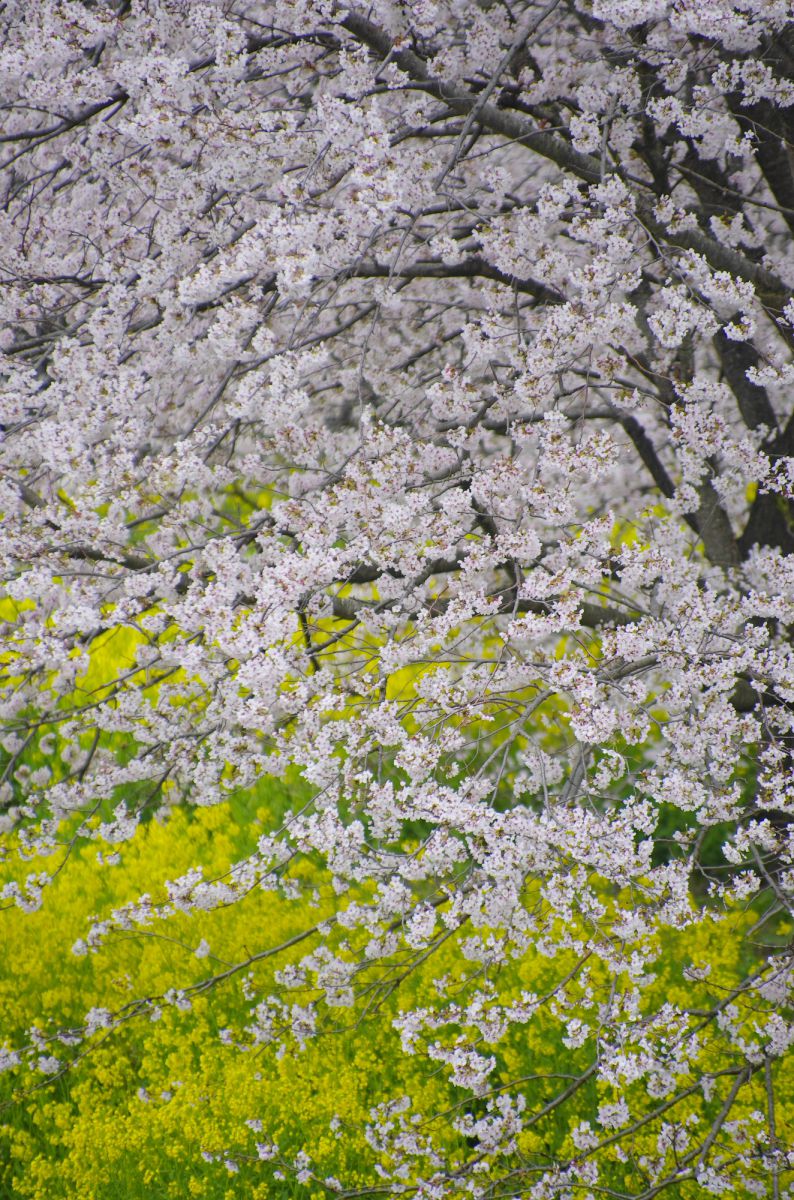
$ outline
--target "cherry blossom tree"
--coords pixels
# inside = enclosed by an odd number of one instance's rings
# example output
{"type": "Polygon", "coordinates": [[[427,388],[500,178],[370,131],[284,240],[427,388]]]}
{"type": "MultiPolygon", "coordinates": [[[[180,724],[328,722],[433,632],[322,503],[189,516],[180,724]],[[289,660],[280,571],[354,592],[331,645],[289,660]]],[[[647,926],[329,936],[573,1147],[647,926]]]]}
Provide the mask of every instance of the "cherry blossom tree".
{"type": "MultiPolygon", "coordinates": [[[[251,1039],[309,1038],[363,1006],[372,1015],[412,971],[455,943],[457,981],[398,1017],[405,1053],[429,1054],[463,1097],[453,1118],[470,1151],[452,1161],[399,1095],[373,1119],[371,1138],[385,1153],[378,1188],[425,1196],[644,1196],[674,1190],[783,1197],[790,1165],[778,1094],[793,1039],[794,739],[794,11],[788,0],[381,0],[359,7],[332,0],[7,0],[0,11],[2,100],[0,557],[4,582],[2,822],[12,877],[1,892],[6,905],[46,906],[48,884],[89,838],[116,854],[153,809],[175,803],[214,805],[271,777],[302,778],[308,800],[276,822],[222,880],[194,872],[88,926],[78,952],[95,954],[116,931],[150,927],[176,911],[235,904],[256,886],[300,895],[302,858],[330,873],[335,916],[306,928],[305,953],[274,997],[251,996],[251,1039]],[[700,1002],[647,1001],[664,939],[740,912],[747,912],[741,976],[732,988],[708,984],[709,962],[677,964],[700,1002]],[[499,1043],[546,1013],[560,1022],[570,1062],[540,1090],[505,1071],[499,1043]],[[571,1129],[572,1153],[553,1158],[519,1140],[597,1085],[603,1102],[571,1129]],[[558,974],[548,993],[506,997],[500,978],[533,951],[558,974]],[[694,1093],[703,1101],[698,1125],[675,1124],[681,1104],[694,1093]],[[633,1158],[638,1131],[654,1133],[653,1151],[633,1158]]],[[[89,1012],[84,1028],[6,1047],[4,1063],[58,1074],[96,1032],[151,1009],[151,996],[121,1014],[89,1012]]],[[[207,976],[175,979],[170,1002],[186,1005],[207,976]]],[[[280,952],[263,937],[251,958],[280,952]]]]}

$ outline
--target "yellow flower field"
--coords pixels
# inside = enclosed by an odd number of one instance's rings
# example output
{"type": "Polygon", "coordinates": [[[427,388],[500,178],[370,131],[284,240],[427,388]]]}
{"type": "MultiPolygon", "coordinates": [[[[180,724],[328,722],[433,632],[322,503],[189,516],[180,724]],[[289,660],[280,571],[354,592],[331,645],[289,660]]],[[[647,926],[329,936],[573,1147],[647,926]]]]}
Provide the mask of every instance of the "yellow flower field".
{"type": "MultiPolygon", "coordinates": [[[[277,957],[253,964],[194,998],[188,1011],[163,1003],[159,1020],[139,1015],[112,1031],[98,1030],[74,1068],[43,1083],[40,1075],[8,1072],[0,1131],[0,1195],[30,1200],[213,1197],[328,1196],[337,1185],[369,1195],[378,1186],[380,1154],[367,1134],[373,1108],[406,1092],[417,1127],[455,1165],[471,1151],[449,1117],[459,1115],[464,1092],[448,1081],[447,1072],[423,1054],[405,1055],[392,1021],[400,1008],[421,1006],[430,996],[430,975],[464,982],[466,965],[453,938],[434,957],[432,972],[416,972],[369,1014],[362,1006],[330,1010],[329,1028],[301,1048],[289,1041],[240,1050],[252,995],[281,989],[274,973],[306,953],[310,938],[277,957]]],[[[117,1011],[134,999],[158,996],[175,985],[187,988],[294,936],[332,914],[334,894],[318,871],[316,900],[287,900],[259,890],[229,908],[173,918],[138,933],[115,933],[96,955],[62,955],[85,932],[89,915],[102,915],[200,862],[207,877],[220,875],[267,819],[263,808],[255,819],[232,805],[205,809],[174,809],[140,829],[117,865],[85,846],[47,891],[44,907],[33,914],[5,911],[0,993],[5,1029],[21,1038],[32,1023],[44,1032],[80,1023],[91,1007],[117,1011]]],[[[704,1005],[709,988],[727,988],[739,972],[740,929],[752,918],[740,913],[689,934],[685,930],[664,949],[649,1003],[658,1007],[660,994],[674,1005],[704,1005]],[[682,988],[679,964],[686,959],[712,963],[711,982],[682,988]]],[[[549,1012],[487,1049],[498,1057],[493,1083],[526,1076],[527,1110],[539,1110],[554,1092],[554,1074],[584,1070],[589,1051],[566,1048],[561,1040],[571,1011],[549,1012]]],[[[520,1134],[513,1154],[524,1163],[577,1153],[574,1130],[580,1120],[593,1120],[598,1104],[619,1099],[584,1084],[563,1117],[554,1110],[520,1134]]],[[[496,994],[504,1002],[527,990],[541,995],[565,974],[564,965],[531,953],[496,980],[496,994]]],[[[697,1088],[674,1111],[679,1126],[704,1119],[709,1106],[697,1088]]],[[[765,1105],[761,1076],[747,1086],[741,1110],[747,1120],[765,1105]]],[[[632,1141],[636,1155],[657,1144],[659,1122],[643,1127],[632,1141]]],[[[566,1000],[592,1021],[593,1004],[571,984],[566,1000]]],[[[612,1160],[617,1179],[629,1170],[616,1145],[612,1160]]],[[[791,1106],[776,1114],[780,1132],[791,1123],[791,1106]]],[[[680,1196],[698,1195],[696,1185],[681,1184],[680,1196]]],[[[608,982],[593,971],[590,991],[608,982]]],[[[460,1041],[464,1029],[438,1035],[460,1041]]],[[[639,1089],[633,1099],[634,1111],[644,1104],[639,1089]]]]}

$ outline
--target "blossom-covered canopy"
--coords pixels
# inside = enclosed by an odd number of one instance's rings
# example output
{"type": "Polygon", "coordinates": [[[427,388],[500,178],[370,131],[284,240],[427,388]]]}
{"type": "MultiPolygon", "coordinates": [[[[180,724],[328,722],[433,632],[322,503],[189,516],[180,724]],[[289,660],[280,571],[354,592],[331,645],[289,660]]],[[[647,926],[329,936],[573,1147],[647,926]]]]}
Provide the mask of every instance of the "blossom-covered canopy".
{"type": "MultiPolygon", "coordinates": [[[[255,852],[212,880],[197,869],[87,927],[79,952],[182,910],[238,903],[255,887],[301,895],[300,859],[322,864],[337,896],[335,915],[319,927],[279,997],[252,996],[252,1039],[313,1037],[345,1007],[374,1003],[454,938],[461,977],[399,1018],[405,1053],[427,1052],[469,1099],[459,1127],[472,1151],[455,1163],[414,1127],[399,1095],[372,1128],[389,1153],[378,1185],[427,1196],[653,1195],[685,1182],[733,1195],[780,1195],[786,1158],[775,1116],[776,1075],[790,1042],[794,692],[794,14],[788,0],[380,0],[358,7],[331,0],[8,0],[0,12],[0,496],[4,623],[0,816],[14,873],[0,895],[25,908],[47,903],[47,884],[88,837],[119,852],[151,810],[178,802],[212,806],[273,776],[302,779],[307,800],[262,832],[255,852]],[[709,1002],[645,1001],[664,938],[745,908],[752,914],[740,979],[708,992],[709,962],[678,964],[709,1002]],[[539,1100],[501,1070],[500,1039],[548,1011],[563,1024],[573,1067],[539,1100]],[[609,1095],[565,1162],[516,1149],[518,1133],[595,1081],[609,1095]],[[638,1122],[657,1131],[687,1088],[701,1088],[707,1118],[683,1134],[663,1134],[633,1181],[598,1183],[605,1148],[628,1144],[638,1122]],[[560,966],[550,993],[507,995],[499,979],[532,948],[560,966]],[[746,1088],[764,1083],[763,1120],[736,1119],[746,1088]]],[[[56,1074],[73,1054],[48,1033],[4,1056],[56,1074]]],[[[103,1012],[72,1038],[89,1038],[118,1019],[103,1012]]],[[[188,1003],[191,980],[175,980],[174,1003],[188,1003]]]]}

